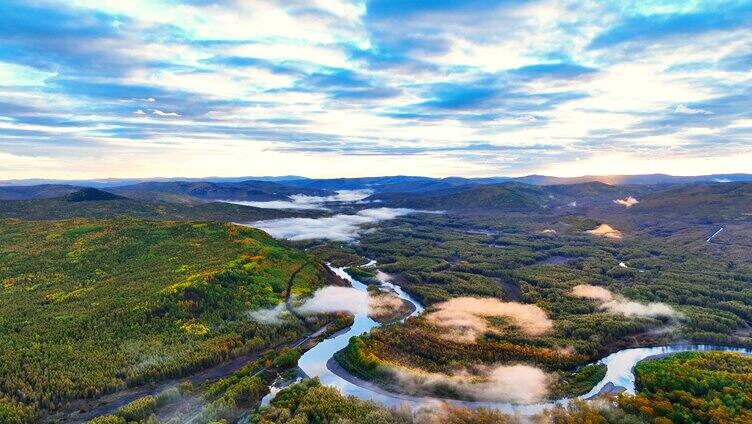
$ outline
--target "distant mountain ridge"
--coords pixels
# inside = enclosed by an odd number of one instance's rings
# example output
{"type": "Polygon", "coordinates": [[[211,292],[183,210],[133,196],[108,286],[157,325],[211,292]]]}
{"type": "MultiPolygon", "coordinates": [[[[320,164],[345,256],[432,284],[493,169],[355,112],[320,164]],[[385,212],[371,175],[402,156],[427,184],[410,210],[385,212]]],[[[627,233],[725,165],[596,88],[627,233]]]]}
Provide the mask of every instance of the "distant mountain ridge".
{"type": "MultiPolygon", "coordinates": [[[[476,178],[471,179],[456,177],[438,179],[427,177],[403,176],[326,179],[293,179],[274,182],[254,180],[220,182],[206,181],[152,181],[101,188],[95,187],[120,196],[148,201],[166,201],[175,203],[190,204],[221,200],[252,201],[287,201],[294,195],[326,197],[343,190],[372,190],[371,201],[381,201],[384,205],[443,209],[502,208],[543,208],[564,206],[572,202],[585,207],[631,196],[641,196],[675,187],[702,184],[730,185],[741,182],[752,182],[752,174],[725,174],[689,177],[679,177],[660,174],[651,175],[561,178],[544,176],[476,178]]],[[[88,187],[84,185],[45,184],[33,186],[0,186],[0,200],[21,200],[57,198],[88,187]]]]}
{"type": "Polygon", "coordinates": [[[600,182],[612,185],[633,185],[682,184],[702,182],[739,182],[752,181],[752,174],[741,173],[688,176],[674,176],[666,174],[619,175],[590,175],[575,177],[560,177],[541,175],[530,175],[519,177],[508,177],[504,176],[471,178],[465,177],[451,177],[439,178],[419,176],[386,176],[318,179],[299,176],[277,176],[208,177],[194,178],[189,177],[159,178],[117,178],[86,180],[24,179],[0,181],[0,188],[11,186],[66,185],[70,186],[104,188],[135,185],[140,183],[201,182],[222,184],[254,181],[276,183],[289,187],[312,188],[323,190],[372,189],[377,191],[388,192],[449,188],[469,184],[494,184],[511,181],[535,185],[555,185],[576,184],[588,182],[600,182]]]}
{"type": "Polygon", "coordinates": [[[233,200],[256,201],[266,201],[287,199],[290,195],[299,194],[314,196],[323,196],[333,194],[326,190],[314,188],[302,188],[292,187],[279,183],[264,181],[251,180],[238,182],[209,182],[205,181],[189,182],[146,182],[123,186],[113,187],[110,191],[127,196],[132,193],[164,193],[208,200],[233,200]]]}

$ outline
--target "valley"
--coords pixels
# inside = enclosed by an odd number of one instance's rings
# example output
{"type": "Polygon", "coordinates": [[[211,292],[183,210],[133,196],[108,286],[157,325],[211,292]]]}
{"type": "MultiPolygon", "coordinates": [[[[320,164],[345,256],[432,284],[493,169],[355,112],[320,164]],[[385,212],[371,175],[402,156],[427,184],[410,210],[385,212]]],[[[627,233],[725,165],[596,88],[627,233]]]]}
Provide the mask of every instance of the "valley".
{"type": "MultiPolygon", "coordinates": [[[[346,416],[363,407],[391,422],[419,422],[425,402],[444,402],[441,411],[471,420],[483,415],[495,422],[515,422],[514,413],[538,419],[555,414],[595,414],[605,420],[604,412],[578,400],[605,393],[622,416],[656,422],[667,414],[633,407],[636,403],[666,402],[643,394],[639,360],[661,353],[701,350],[750,352],[752,273],[745,244],[751,233],[749,182],[613,186],[595,182],[548,186],[511,182],[455,185],[427,191],[427,182],[390,179],[383,185],[346,180],[308,183],[304,192],[294,183],[274,195],[256,189],[257,183],[139,184],[136,189],[79,189],[57,196],[60,189],[12,188],[15,200],[0,200],[2,264],[0,299],[3,359],[0,411],[18,422],[81,422],[103,415],[93,422],[212,422],[219,419],[278,423],[283,393],[334,397],[348,395],[378,402],[367,407],[352,400],[334,416],[346,416]],[[680,212],[666,204],[685,204],[680,212]],[[637,363],[637,380],[629,380],[637,363]]],[[[298,406],[286,404],[290,414],[299,413],[298,406]]]]}

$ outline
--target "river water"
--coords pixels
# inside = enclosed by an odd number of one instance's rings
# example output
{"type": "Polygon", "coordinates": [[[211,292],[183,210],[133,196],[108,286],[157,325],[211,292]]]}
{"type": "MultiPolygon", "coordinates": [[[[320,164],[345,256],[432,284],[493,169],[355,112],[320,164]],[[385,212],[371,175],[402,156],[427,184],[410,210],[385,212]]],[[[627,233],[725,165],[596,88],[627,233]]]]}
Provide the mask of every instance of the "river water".
{"type": "MultiPolygon", "coordinates": [[[[364,314],[355,314],[353,325],[350,328],[323,341],[303,354],[298,363],[301,370],[309,377],[319,377],[322,384],[338,388],[345,395],[352,395],[365,400],[371,400],[390,406],[407,405],[414,408],[435,403],[438,399],[425,397],[417,397],[392,393],[383,390],[370,383],[354,379],[358,384],[348,381],[331,371],[327,365],[335,353],[345,348],[351,337],[364,334],[381,325],[364,314]]],[[[665,346],[625,349],[614,353],[597,362],[607,366],[606,376],[590,392],[578,398],[587,399],[597,394],[605,386],[609,384],[624,388],[627,393],[635,393],[635,383],[633,368],[638,362],[647,358],[687,351],[731,351],[751,355],[751,349],[706,345],[673,345],[665,346]]],[[[491,408],[514,414],[533,415],[558,404],[565,405],[571,399],[561,399],[556,401],[522,405],[503,402],[474,402],[450,400],[444,400],[458,406],[491,408]]],[[[384,287],[392,290],[400,297],[414,304],[416,309],[410,316],[421,314],[424,309],[418,302],[397,285],[387,282],[381,282],[384,287]]],[[[353,288],[367,292],[367,285],[353,278],[345,272],[345,268],[330,267],[337,275],[351,283],[353,288]]]]}

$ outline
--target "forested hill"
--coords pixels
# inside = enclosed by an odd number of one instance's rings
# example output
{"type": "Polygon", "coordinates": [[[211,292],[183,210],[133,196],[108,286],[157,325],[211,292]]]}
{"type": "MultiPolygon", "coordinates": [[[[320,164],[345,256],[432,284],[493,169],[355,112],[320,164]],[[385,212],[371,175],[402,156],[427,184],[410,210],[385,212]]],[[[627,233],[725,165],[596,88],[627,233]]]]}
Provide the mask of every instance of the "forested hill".
{"type": "Polygon", "coordinates": [[[640,196],[668,189],[664,186],[614,186],[599,182],[590,182],[566,185],[538,186],[513,182],[506,182],[497,184],[465,185],[435,190],[424,190],[416,192],[380,193],[372,196],[371,200],[377,200],[391,206],[410,207],[428,209],[455,210],[491,210],[539,212],[546,209],[567,208],[580,206],[616,209],[614,200],[630,196],[640,196]]]}
{"type": "Polygon", "coordinates": [[[635,206],[632,212],[650,214],[674,214],[679,213],[683,214],[690,213],[695,216],[732,220],[748,219],[752,211],[752,183],[738,182],[740,183],[717,183],[713,184],[703,183],[673,187],[664,191],[653,193],[644,197],[639,204],[635,206]]]}
{"type": "Polygon", "coordinates": [[[497,209],[521,211],[532,210],[543,210],[551,201],[544,192],[536,187],[522,184],[510,183],[509,184],[464,186],[448,189],[417,193],[387,193],[373,196],[373,200],[379,200],[390,206],[401,207],[408,207],[435,210],[478,210],[497,209]]]}
{"type": "Polygon", "coordinates": [[[304,188],[292,187],[273,182],[261,181],[244,181],[240,182],[147,182],[107,189],[115,193],[127,196],[136,193],[157,193],[179,195],[200,199],[239,200],[254,201],[264,201],[285,199],[289,196],[297,194],[310,195],[324,195],[331,194],[331,192],[316,188],[304,188]]]}
{"type": "Polygon", "coordinates": [[[306,295],[328,282],[324,265],[302,252],[286,248],[261,231],[222,223],[162,222],[120,219],[112,220],[26,221],[0,219],[0,330],[0,422],[7,410],[44,409],[59,407],[71,398],[94,397],[127,385],[182,375],[244,352],[262,349],[299,337],[307,331],[301,322],[292,318],[275,327],[246,319],[249,310],[280,304],[291,286],[293,295],[306,295]]]}
{"type": "Polygon", "coordinates": [[[56,184],[41,184],[43,185],[25,186],[0,186],[0,200],[16,200],[35,199],[60,197],[76,191],[80,189],[80,187],[70,185],[56,184]]]}
{"type": "Polygon", "coordinates": [[[131,199],[119,196],[93,199],[80,195],[81,192],[74,192],[62,197],[24,200],[0,200],[0,218],[11,218],[27,220],[49,220],[78,218],[105,219],[124,217],[155,220],[210,220],[228,222],[247,222],[266,219],[313,215],[310,211],[284,211],[218,202],[181,203],[170,201],[131,199]],[[70,201],[73,195],[82,201],[70,201]]]}

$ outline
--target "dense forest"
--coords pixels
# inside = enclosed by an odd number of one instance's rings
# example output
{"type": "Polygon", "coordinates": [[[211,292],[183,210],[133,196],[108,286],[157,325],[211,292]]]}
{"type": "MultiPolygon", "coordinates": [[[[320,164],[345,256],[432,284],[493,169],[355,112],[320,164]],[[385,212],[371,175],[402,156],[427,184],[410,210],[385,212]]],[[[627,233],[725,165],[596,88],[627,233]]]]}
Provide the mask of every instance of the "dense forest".
{"type": "MultiPolygon", "coordinates": [[[[628,347],[674,343],[678,340],[748,347],[752,312],[752,271],[743,242],[752,239],[744,219],[748,185],[639,188],[644,201],[628,210],[610,199],[634,189],[596,183],[531,189],[516,183],[502,187],[445,188],[422,198],[426,205],[452,200],[457,207],[445,213],[416,213],[383,222],[364,232],[357,242],[277,241],[259,230],[200,219],[237,222],[288,217],[318,217],[335,211],[284,211],[202,201],[197,193],[121,191],[116,195],[93,189],[63,192],[58,188],[40,191],[46,198],[0,201],[0,229],[0,422],[25,424],[45,419],[88,417],[97,423],[332,422],[436,423],[518,422],[517,418],[486,410],[467,410],[444,405],[419,411],[388,408],[344,396],[312,379],[282,390],[268,407],[257,408],[272,384],[288,385],[304,376],[294,371],[300,355],[328,335],[352,323],[345,314],[307,317],[289,314],[273,324],[248,318],[252,310],[288,307],[288,297],[306,297],[325,284],[340,283],[322,263],[348,267],[349,274],[370,285],[371,296],[384,296],[376,287],[382,277],[391,279],[427,307],[422,315],[394,322],[406,309],[383,315],[384,325],[351,341],[335,358],[348,372],[397,392],[477,401],[477,387],[495,387],[494,372],[505,373],[515,367],[528,371],[546,387],[535,401],[581,395],[604,377],[604,365],[587,365],[611,352],[628,347]],[[682,217],[661,197],[663,193],[681,205],[691,193],[696,206],[682,217]],[[108,396],[149,386],[116,408],[108,396]],[[725,219],[734,221],[712,243],[705,240],[725,219]],[[210,371],[234,360],[245,361],[216,375],[210,371]],[[591,199],[575,207],[560,203],[581,196],[591,199]],[[475,198],[482,209],[463,207],[475,198]],[[375,258],[378,268],[361,265],[375,258]],[[303,337],[328,324],[311,339],[303,337]]],[[[576,402],[530,419],[542,423],[700,423],[745,422],[750,405],[749,360],[731,354],[687,354],[641,363],[637,368],[638,396],[619,396],[591,404],[576,402]]],[[[385,202],[408,201],[410,197],[385,191],[379,195],[385,202]]],[[[358,205],[339,205],[337,213],[354,213],[358,205]]]]}
{"type": "MultiPolygon", "coordinates": [[[[749,345],[747,330],[752,314],[751,268],[743,262],[720,261],[716,255],[687,251],[659,238],[631,231],[622,239],[601,238],[585,232],[603,223],[599,220],[578,215],[552,216],[506,214],[502,220],[484,215],[433,215],[401,218],[383,225],[380,231],[365,236],[358,244],[348,246],[318,245],[310,252],[341,264],[363,263],[361,258],[377,258],[381,270],[391,274],[401,286],[429,306],[460,297],[494,298],[540,307],[553,322],[552,329],[542,335],[530,336],[507,320],[489,319],[489,330],[471,344],[442,337],[442,330],[425,316],[410,319],[403,324],[382,327],[351,341],[349,348],[337,356],[342,365],[360,377],[377,381],[393,390],[404,391],[403,382],[395,378],[394,369],[416,372],[449,372],[478,364],[523,363],[539,367],[555,378],[549,394],[553,397],[582,392],[583,381],[598,381],[582,366],[611,352],[625,347],[685,340],[732,345],[749,345]],[[615,306],[660,305],[671,313],[614,313],[595,300],[574,296],[571,290],[581,284],[606,289],[620,302],[615,306]]],[[[454,397],[458,394],[439,388],[445,396],[454,397]]],[[[364,273],[355,267],[352,274],[364,273]]]]}
{"type": "Polygon", "coordinates": [[[219,223],[148,222],[130,219],[111,220],[28,221],[0,220],[0,345],[0,388],[3,410],[13,409],[18,416],[34,416],[34,409],[49,410],[64,406],[69,400],[81,397],[92,398],[122,387],[169,377],[176,377],[249,351],[268,348],[298,338],[308,330],[302,322],[290,318],[275,327],[247,319],[247,311],[280,304],[288,293],[302,297],[326,283],[324,267],[306,254],[288,249],[258,230],[219,223]]]}
{"type": "Polygon", "coordinates": [[[94,219],[131,218],[154,220],[180,220],[236,222],[242,222],[293,216],[315,216],[317,212],[303,211],[284,211],[258,208],[221,202],[209,202],[186,197],[181,197],[167,193],[130,193],[128,198],[95,189],[83,189],[53,198],[39,198],[7,200],[0,200],[0,218],[11,218],[25,220],[53,220],[83,218],[94,219]]]}
{"type": "Polygon", "coordinates": [[[658,360],[644,361],[637,365],[635,371],[637,384],[640,391],[636,397],[624,396],[619,399],[619,404],[624,410],[640,415],[656,423],[697,424],[747,423],[752,422],[752,358],[730,353],[706,352],[689,352],[675,355],[658,360]]]}

